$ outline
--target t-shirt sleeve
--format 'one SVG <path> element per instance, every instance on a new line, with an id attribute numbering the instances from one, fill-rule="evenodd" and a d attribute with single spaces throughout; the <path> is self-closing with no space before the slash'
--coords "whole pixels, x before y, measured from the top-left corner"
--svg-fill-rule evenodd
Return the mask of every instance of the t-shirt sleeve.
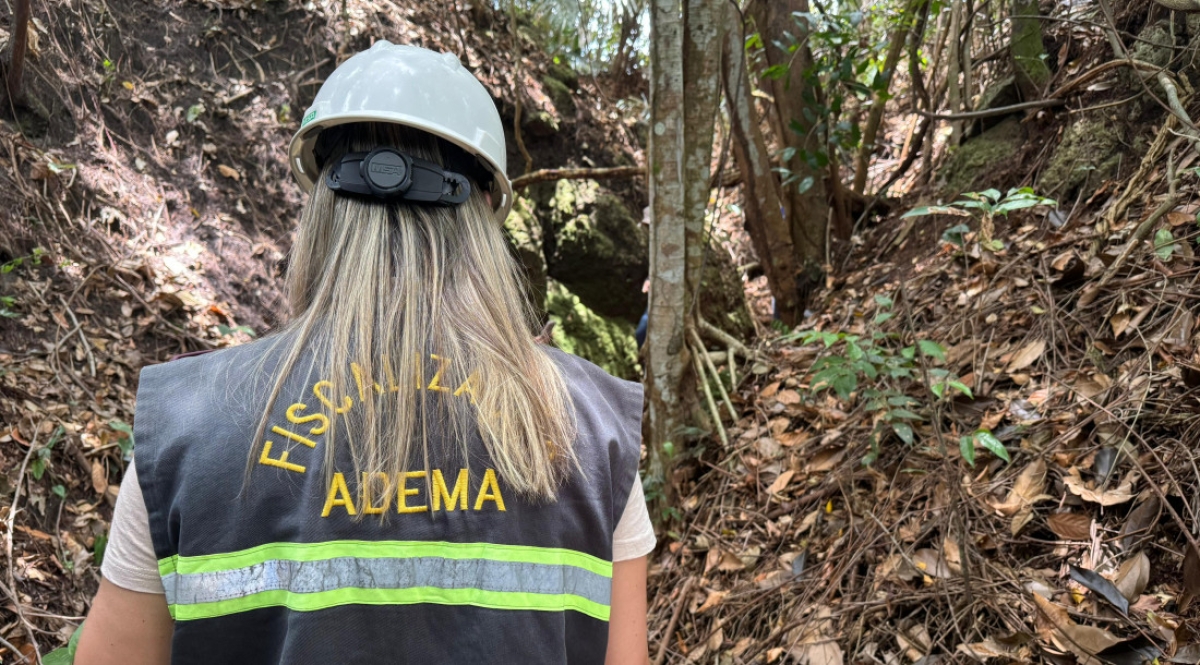
<path id="1" fill-rule="evenodd" d="M 137 475 L 135 465 L 131 463 L 128 467 L 116 503 L 108 541 L 101 567 L 102 577 L 118 586 L 135 592 L 165 594 L 151 538 L 147 509 Z"/>
<path id="2" fill-rule="evenodd" d="M 615 530 L 613 542 L 613 561 L 617 562 L 641 557 L 647 555 L 655 548 L 656 538 L 650 518 L 639 472 L 635 477 L 626 506 Z"/>

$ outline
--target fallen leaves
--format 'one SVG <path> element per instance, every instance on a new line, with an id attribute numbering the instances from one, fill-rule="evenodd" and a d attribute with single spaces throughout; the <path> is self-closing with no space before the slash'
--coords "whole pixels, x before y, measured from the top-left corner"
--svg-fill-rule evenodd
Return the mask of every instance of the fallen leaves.
<path id="1" fill-rule="evenodd" d="M 1136 472 L 1132 472 L 1115 488 L 1096 487 L 1094 483 L 1082 479 L 1078 468 L 1072 467 L 1063 478 L 1063 482 L 1069 491 L 1086 501 L 1104 506 L 1118 505 L 1132 500 L 1136 495 L 1133 489 L 1133 485 L 1137 477 Z"/>
<path id="2" fill-rule="evenodd" d="M 1045 340 L 1038 339 L 1027 344 L 1015 353 L 1009 362 L 1006 371 L 1011 374 L 1028 367 L 1034 363 L 1044 353 L 1046 346 Z"/>
<path id="3" fill-rule="evenodd" d="M 1004 501 L 991 503 L 991 507 L 1001 515 L 1012 517 L 1011 532 L 1015 536 L 1032 518 L 1034 504 L 1040 501 L 1054 498 L 1044 493 L 1047 469 L 1044 461 L 1040 459 L 1030 463 L 1021 471 Z"/>
<path id="4" fill-rule="evenodd" d="M 1054 533 L 1064 540 L 1082 541 L 1090 539 L 1092 519 L 1089 515 L 1078 513 L 1058 513 L 1050 515 L 1047 519 L 1047 524 Z"/>

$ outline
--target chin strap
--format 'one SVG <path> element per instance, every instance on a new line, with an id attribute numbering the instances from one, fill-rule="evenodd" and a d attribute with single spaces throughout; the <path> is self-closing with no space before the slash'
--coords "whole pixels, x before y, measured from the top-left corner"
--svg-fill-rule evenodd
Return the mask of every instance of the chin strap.
<path id="1" fill-rule="evenodd" d="M 455 205 L 466 202 L 472 188 L 466 176 L 445 169 L 430 161 L 414 157 L 389 147 L 381 147 L 368 152 L 349 153 L 341 157 L 326 176 L 326 185 L 336 193 L 367 196 L 386 201 L 397 200 L 420 204 L 443 205 Z"/>

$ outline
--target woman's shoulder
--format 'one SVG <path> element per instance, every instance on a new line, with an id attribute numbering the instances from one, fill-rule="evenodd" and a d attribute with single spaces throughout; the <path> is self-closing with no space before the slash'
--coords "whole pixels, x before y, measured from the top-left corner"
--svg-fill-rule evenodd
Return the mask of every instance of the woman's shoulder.
<path id="1" fill-rule="evenodd" d="M 282 346 L 284 335 L 271 335 L 245 344 L 176 355 L 164 362 L 144 366 L 141 371 L 143 379 L 149 376 L 184 375 L 195 378 L 198 374 L 202 375 L 215 370 L 235 367 L 244 372 L 252 371 L 259 364 L 278 354 Z"/>
<path id="2" fill-rule="evenodd" d="M 595 364 L 582 358 L 547 345 L 546 353 L 562 370 L 571 392 L 579 397 L 587 398 L 604 397 L 605 401 L 614 402 L 616 407 L 636 410 L 640 414 L 643 396 L 643 387 L 641 383 L 622 379 L 613 376 Z"/>

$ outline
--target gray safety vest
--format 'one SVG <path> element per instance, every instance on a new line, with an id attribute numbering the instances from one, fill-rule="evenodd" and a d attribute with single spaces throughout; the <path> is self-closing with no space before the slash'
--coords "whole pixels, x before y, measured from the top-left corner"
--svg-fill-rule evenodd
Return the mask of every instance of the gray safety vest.
<path id="1" fill-rule="evenodd" d="M 136 463 L 168 604 L 175 622 L 171 662 L 213 664 L 488 663 L 519 664 L 604 663 L 611 592 L 613 534 L 634 481 L 639 457 L 642 386 L 613 378 L 591 363 L 553 349 L 546 349 L 564 371 L 577 410 L 579 471 L 573 472 L 554 502 L 532 502 L 509 490 L 482 454 L 471 454 L 467 463 L 432 458 L 427 478 L 422 464 L 406 475 L 392 496 L 370 496 L 346 455 L 339 456 L 331 482 L 325 471 L 320 399 L 335 399 L 311 372 L 294 371 L 277 401 L 248 485 L 244 474 L 253 437 L 279 358 L 267 340 L 145 368 L 141 373 L 135 423 Z M 454 399 L 449 390 L 437 398 Z"/>

